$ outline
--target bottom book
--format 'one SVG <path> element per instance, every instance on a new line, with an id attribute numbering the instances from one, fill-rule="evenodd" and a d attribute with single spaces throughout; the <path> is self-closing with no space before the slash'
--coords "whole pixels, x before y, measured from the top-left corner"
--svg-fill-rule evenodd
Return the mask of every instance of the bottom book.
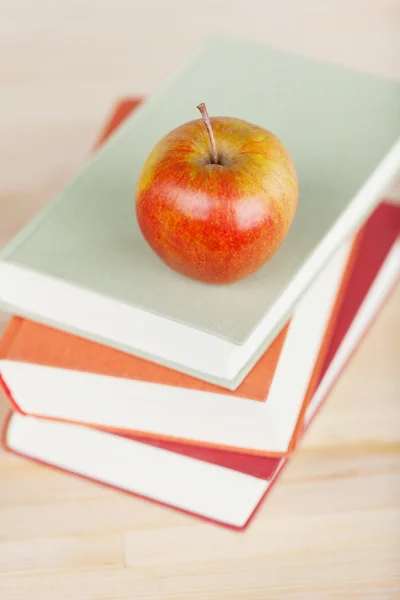
<path id="1" fill-rule="evenodd" d="M 8 451 L 57 468 L 181 510 L 235 529 L 243 529 L 248 525 L 260 504 L 290 458 L 259 457 L 165 443 L 106 432 L 84 426 L 10 413 L 3 428 L 3 445 Z M 346 298 L 345 304 L 353 306 L 351 311 L 342 310 L 332 341 L 323 375 L 305 412 L 304 427 L 305 431 L 337 378 L 396 283 L 400 269 L 400 243 L 397 226 L 384 238 L 386 243 L 375 246 L 373 242 L 366 245 L 365 250 L 368 254 L 368 278 L 361 268 L 352 274 L 354 292 L 351 300 Z M 393 216 L 399 212 L 393 207 L 382 205 L 382 214 L 393 211 Z"/>

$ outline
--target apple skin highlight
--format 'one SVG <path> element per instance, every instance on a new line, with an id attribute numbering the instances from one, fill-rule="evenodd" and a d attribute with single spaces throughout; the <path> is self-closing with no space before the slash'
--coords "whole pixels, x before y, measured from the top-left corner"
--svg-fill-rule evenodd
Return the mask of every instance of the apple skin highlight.
<path id="1" fill-rule="evenodd" d="M 143 166 L 136 192 L 136 210 L 139 226 L 146 241 L 163 262 L 173 269 L 193 279 L 214 284 L 229 284 L 244 278 L 258 270 L 278 249 L 291 226 L 298 200 L 298 183 L 294 165 L 288 152 L 280 140 L 271 132 L 242 120 L 229 117 L 215 117 L 210 119 L 218 153 L 218 165 L 213 162 L 209 135 L 202 119 L 191 121 L 176 128 L 161 139 L 153 148 Z"/>

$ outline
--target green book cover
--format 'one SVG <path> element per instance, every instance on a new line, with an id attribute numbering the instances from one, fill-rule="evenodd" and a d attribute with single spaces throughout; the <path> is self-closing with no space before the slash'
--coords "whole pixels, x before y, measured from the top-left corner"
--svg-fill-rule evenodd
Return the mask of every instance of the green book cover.
<path id="1" fill-rule="evenodd" d="M 362 223 L 379 199 L 384 187 L 399 167 L 400 83 L 239 40 L 221 37 L 209 40 L 182 72 L 145 103 L 87 163 L 73 180 L 1 253 L 2 261 L 71 285 L 94 294 L 180 324 L 239 346 L 244 344 L 271 310 L 275 310 L 290 285 L 313 257 L 318 268 L 316 251 L 335 227 L 337 231 L 323 250 L 329 254 Z M 299 202 L 293 224 L 286 239 L 274 257 L 254 275 L 233 285 L 214 286 L 194 281 L 174 272 L 162 263 L 147 245 L 139 230 L 135 215 L 135 189 L 142 166 L 153 145 L 165 134 L 180 124 L 199 117 L 196 106 L 205 101 L 211 116 L 232 116 L 247 120 L 272 131 L 284 142 L 294 160 L 299 180 Z M 135 353 L 151 357 L 151 353 L 101 334 L 96 336 L 62 321 L 61 317 L 48 317 L 8 300 L 6 286 L 0 272 L 0 304 L 12 312 L 70 330 Z M 252 353 L 254 360 L 283 323 L 309 282 L 306 277 L 296 288 L 282 313 Z M 347 214 L 349 227 L 338 228 Z M 156 360 L 168 364 L 167 352 Z"/>

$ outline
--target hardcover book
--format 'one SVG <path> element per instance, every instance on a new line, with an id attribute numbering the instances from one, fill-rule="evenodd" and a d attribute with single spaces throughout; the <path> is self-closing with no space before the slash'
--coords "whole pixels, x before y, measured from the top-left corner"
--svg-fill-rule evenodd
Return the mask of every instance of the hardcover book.
<path id="1" fill-rule="evenodd" d="M 9 312 L 112 347 L 228 389 L 236 389 L 288 321 L 315 278 L 359 229 L 397 173 L 400 162 L 399 83 L 238 40 L 221 38 L 211 40 L 179 75 L 138 109 L 99 151 L 95 153 L 70 184 L 2 251 L 0 266 L 0 305 Z M 182 276 L 165 266 L 149 248 L 140 233 L 135 216 L 135 189 L 142 165 L 153 145 L 171 129 L 196 117 L 196 105 L 205 100 L 212 115 L 236 116 L 270 130 L 282 140 L 295 162 L 301 195 L 293 224 L 279 251 L 255 275 L 229 286 L 206 285 Z"/>

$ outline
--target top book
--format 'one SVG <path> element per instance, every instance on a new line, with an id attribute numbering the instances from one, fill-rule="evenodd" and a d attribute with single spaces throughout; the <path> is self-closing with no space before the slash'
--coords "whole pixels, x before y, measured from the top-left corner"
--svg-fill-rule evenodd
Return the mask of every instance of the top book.
<path id="1" fill-rule="evenodd" d="M 362 225 L 396 175 L 400 165 L 400 82 L 387 80 L 239 40 L 214 37 L 205 46 L 183 71 L 135 112 L 89 161 L 71 183 L 4 249 L 0 257 L 0 305 L 8 311 L 132 353 L 230 389 L 236 388 L 289 318 L 297 302 L 338 247 Z M 135 216 L 135 189 L 142 166 L 153 145 L 174 127 L 198 117 L 196 106 L 205 101 L 212 116 L 235 116 L 271 130 L 284 142 L 294 160 L 299 180 L 299 202 L 293 225 L 278 252 L 256 274 L 229 286 L 215 286 L 194 281 L 168 269 L 150 249 L 141 235 Z"/>

